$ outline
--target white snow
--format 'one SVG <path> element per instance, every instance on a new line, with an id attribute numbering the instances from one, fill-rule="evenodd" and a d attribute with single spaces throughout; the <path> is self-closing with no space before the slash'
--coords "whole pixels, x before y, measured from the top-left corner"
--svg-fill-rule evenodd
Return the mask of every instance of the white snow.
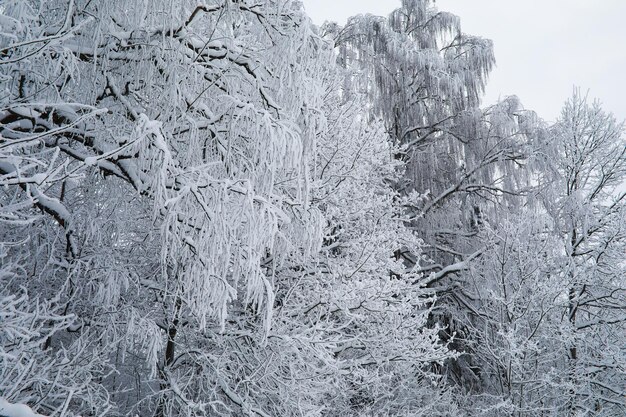
<path id="1" fill-rule="evenodd" d="M 47 417 L 40 414 L 36 413 L 28 406 L 24 404 L 12 404 L 0 397 L 0 416 L 5 417 Z"/>

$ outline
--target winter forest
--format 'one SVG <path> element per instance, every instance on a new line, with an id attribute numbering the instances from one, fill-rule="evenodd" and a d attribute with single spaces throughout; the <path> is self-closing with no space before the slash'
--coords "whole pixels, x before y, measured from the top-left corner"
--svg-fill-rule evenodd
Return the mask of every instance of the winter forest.
<path id="1" fill-rule="evenodd" d="M 437 9 L 434 0 L 402 0 L 389 16 L 358 15 L 342 26 L 332 23 L 314 26 L 298 0 L 0 0 L 0 417 L 185 417 L 511 416 L 625 416 L 626 412 L 626 137 L 625 126 L 581 88 L 566 98 L 557 122 L 547 123 L 512 96 L 493 104 L 480 102 L 495 59 L 491 40 L 462 32 L 459 17 Z"/>

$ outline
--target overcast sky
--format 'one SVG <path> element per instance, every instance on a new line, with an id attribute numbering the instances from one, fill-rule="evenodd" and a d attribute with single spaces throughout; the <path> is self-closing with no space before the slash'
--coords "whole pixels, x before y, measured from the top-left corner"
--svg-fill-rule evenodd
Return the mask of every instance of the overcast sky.
<path id="1" fill-rule="evenodd" d="M 488 38 L 494 41 L 497 66 L 491 75 L 484 104 L 490 104 L 501 96 L 516 94 L 527 109 L 535 110 L 544 119 L 551 121 L 556 118 L 565 99 L 570 96 L 574 85 L 579 86 L 592 97 L 600 99 L 605 109 L 613 112 L 620 121 L 626 118 L 626 0 L 436 0 L 438 9 L 452 12 L 460 16 L 463 32 Z M 303 0 L 307 11 L 315 23 L 319 24 L 326 20 L 333 20 L 343 24 L 349 16 L 361 13 L 385 15 L 400 4 L 400 0 Z"/>

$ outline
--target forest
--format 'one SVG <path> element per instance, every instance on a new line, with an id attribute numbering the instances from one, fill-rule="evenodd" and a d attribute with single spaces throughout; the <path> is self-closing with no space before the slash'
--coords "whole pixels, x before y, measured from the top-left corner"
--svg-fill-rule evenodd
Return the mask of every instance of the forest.
<path id="1" fill-rule="evenodd" d="M 480 101 L 496 58 L 491 40 L 464 33 L 458 16 L 437 9 L 434 0 L 401 0 L 390 16 L 357 15 L 344 24 L 314 25 L 298 0 L 1 0 L 0 5 L 0 417 L 242 417 L 457 416 L 477 417 L 626 416 L 626 127 L 582 89 L 574 88 L 555 123 L 548 123 L 512 95 L 487 106 Z"/>

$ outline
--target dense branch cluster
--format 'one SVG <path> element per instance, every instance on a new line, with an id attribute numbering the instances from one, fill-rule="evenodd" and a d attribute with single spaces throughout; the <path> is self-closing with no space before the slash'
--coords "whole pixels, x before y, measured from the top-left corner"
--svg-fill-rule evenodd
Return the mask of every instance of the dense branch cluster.
<path id="1" fill-rule="evenodd" d="M 0 415 L 18 416 L 485 416 L 620 415 L 626 412 L 624 377 L 626 320 L 626 195 L 626 148 L 624 126 L 576 90 L 556 123 L 549 126 L 512 96 L 482 109 L 479 101 L 495 61 L 491 41 L 463 33 L 458 16 L 436 10 L 432 0 L 405 0 L 389 17 L 356 16 L 343 27 L 330 23 L 315 28 L 297 0 L 7 0 L 0 4 Z"/>

